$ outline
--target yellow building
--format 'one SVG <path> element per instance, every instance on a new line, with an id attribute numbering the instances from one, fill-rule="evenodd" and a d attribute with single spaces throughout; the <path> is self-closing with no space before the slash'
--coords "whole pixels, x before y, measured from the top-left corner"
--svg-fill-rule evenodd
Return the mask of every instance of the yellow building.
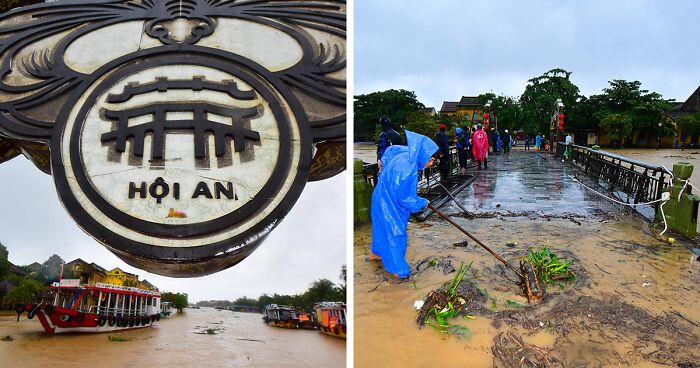
<path id="1" fill-rule="evenodd" d="M 138 287 L 139 285 L 138 275 L 133 274 L 126 272 L 122 270 L 117 267 L 109 271 L 107 271 L 103 283 L 124 286 Z"/>
<path id="2" fill-rule="evenodd" d="M 478 101 L 478 97 L 474 96 L 462 96 L 458 102 L 444 101 L 440 113 L 442 115 L 462 117 L 466 115 L 466 119 L 472 122 L 472 125 L 480 124 L 483 118 L 484 107 Z"/>
<path id="3" fill-rule="evenodd" d="M 64 278 L 73 278 L 80 279 L 80 284 L 94 284 L 99 282 L 103 282 L 107 271 L 95 263 L 88 263 L 79 258 L 64 264 Z"/>
<path id="4" fill-rule="evenodd" d="M 479 124 L 483 118 L 483 106 L 478 101 L 478 97 L 462 96 L 456 107 L 456 112 L 457 116 L 462 116 L 466 115 L 473 125 Z"/>

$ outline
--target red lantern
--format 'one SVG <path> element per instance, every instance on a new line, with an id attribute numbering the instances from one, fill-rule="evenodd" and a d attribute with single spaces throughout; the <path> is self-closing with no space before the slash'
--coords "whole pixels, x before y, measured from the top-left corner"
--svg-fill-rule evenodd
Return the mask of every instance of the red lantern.
<path id="1" fill-rule="evenodd" d="M 484 113 L 483 116 L 483 121 L 485 126 L 488 126 L 489 124 L 489 115 L 488 113 Z"/>
<path id="2" fill-rule="evenodd" d="M 564 116 L 563 114 L 559 114 L 558 117 L 558 129 L 559 131 L 563 131 L 564 121 Z"/>

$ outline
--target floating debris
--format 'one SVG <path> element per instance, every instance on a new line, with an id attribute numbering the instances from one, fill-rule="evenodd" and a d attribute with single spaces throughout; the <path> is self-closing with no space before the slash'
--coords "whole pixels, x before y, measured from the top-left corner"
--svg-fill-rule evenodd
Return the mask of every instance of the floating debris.
<path id="1" fill-rule="evenodd" d="M 419 274 L 429 269 L 433 269 L 440 270 L 446 275 L 452 273 L 456 271 L 452 264 L 452 257 L 427 257 L 420 261 L 413 267 L 415 271 L 414 274 Z"/>
<path id="2" fill-rule="evenodd" d="M 237 340 L 241 341 L 245 341 L 256 342 L 264 343 L 266 342 L 261 340 L 255 339 L 241 338 L 237 338 Z"/>
<path id="3" fill-rule="evenodd" d="M 124 342 L 129 341 L 129 339 L 118 336 L 109 335 L 108 338 L 109 341 L 116 342 Z"/>
<path id="4" fill-rule="evenodd" d="M 542 250 L 536 251 L 530 248 L 526 259 L 532 266 L 541 281 L 548 284 L 552 284 L 560 280 L 573 280 L 575 277 L 575 273 L 569 270 L 569 266 L 572 261 L 567 261 L 559 259 L 557 255 L 545 246 Z"/>
<path id="5" fill-rule="evenodd" d="M 449 320 L 459 315 L 465 311 L 479 308 L 485 302 L 485 298 L 471 282 L 462 282 L 467 280 L 463 279 L 473 263 L 469 263 L 466 268 L 462 262 L 455 276 L 450 283 L 439 289 L 431 291 L 426 298 L 421 308 L 417 320 L 417 324 L 421 327 L 427 324 L 442 333 L 450 333 L 459 331 L 459 327 L 451 330 L 452 326 Z M 431 316 L 434 321 L 431 321 Z"/>
<path id="6" fill-rule="evenodd" d="M 222 326 L 218 326 L 224 322 L 220 321 L 215 321 L 213 322 L 209 322 L 204 326 L 199 326 L 201 325 L 196 326 L 197 330 L 193 331 L 193 333 L 198 334 L 216 335 L 224 331 L 226 328 Z M 208 325 L 217 325 L 212 327 Z"/>
<path id="7" fill-rule="evenodd" d="M 511 368 L 534 367 L 545 367 L 550 365 L 554 361 L 547 350 L 524 342 L 520 337 L 509 332 L 499 334 L 494 340 L 494 344 L 492 351 L 497 359 L 501 362 L 502 365 L 496 364 L 496 366 L 501 366 Z"/>

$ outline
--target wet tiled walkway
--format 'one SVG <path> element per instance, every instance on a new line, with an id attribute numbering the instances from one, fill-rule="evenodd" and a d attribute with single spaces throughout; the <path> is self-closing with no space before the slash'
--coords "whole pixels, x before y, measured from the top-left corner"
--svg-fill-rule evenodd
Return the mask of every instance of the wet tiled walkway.
<path id="1" fill-rule="evenodd" d="M 569 176 L 574 174 L 573 166 L 556 159 L 551 155 L 546 153 L 542 154 L 532 151 L 517 150 L 509 154 L 491 155 L 488 170 L 470 169 L 480 175 L 475 181 L 456 196 L 466 209 L 478 213 L 502 212 L 507 213 L 540 214 L 555 216 L 574 215 L 585 216 L 615 211 L 619 211 L 620 205 L 616 205 L 579 185 Z M 587 185 L 605 194 L 607 192 L 600 187 L 592 180 L 579 173 L 578 177 Z M 460 212 L 459 208 L 451 202 L 442 208 L 452 213 Z"/>

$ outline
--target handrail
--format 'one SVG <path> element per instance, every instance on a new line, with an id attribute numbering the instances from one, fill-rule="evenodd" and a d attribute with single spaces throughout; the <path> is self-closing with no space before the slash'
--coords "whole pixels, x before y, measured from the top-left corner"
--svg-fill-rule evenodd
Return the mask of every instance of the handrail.
<path id="1" fill-rule="evenodd" d="M 655 201 L 661 198 L 664 188 L 668 186 L 673 174 L 662 165 L 652 164 L 620 155 L 604 151 L 596 150 L 586 147 L 572 144 L 568 145 L 560 141 L 556 146 L 555 157 L 563 157 L 565 150 L 569 147 L 571 162 L 592 178 L 606 182 L 610 191 L 618 191 L 626 194 L 628 203 L 631 199 L 634 204 Z M 654 207 L 659 206 L 657 202 Z"/>
<path id="2" fill-rule="evenodd" d="M 619 161 L 624 162 L 647 169 L 655 171 L 661 171 L 669 174 L 673 173 L 662 165 L 651 164 L 646 162 L 620 155 L 606 151 L 600 150 L 594 150 L 588 147 L 572 144 L 568 146 L 575 148 L 587 151 L 590 153 L 608 157 Z M 559 145 L 566 146 L 566 143 L 562 142 L 559 142 Z"/>

